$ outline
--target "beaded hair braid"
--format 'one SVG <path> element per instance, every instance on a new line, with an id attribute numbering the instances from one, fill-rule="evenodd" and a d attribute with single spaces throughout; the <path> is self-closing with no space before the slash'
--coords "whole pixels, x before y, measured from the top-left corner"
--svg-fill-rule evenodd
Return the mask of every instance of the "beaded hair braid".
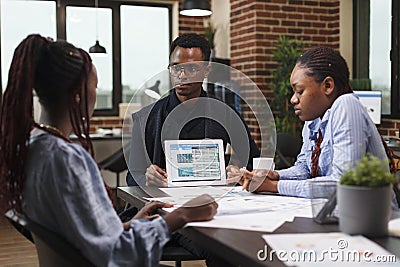
<path id="1" fill-rule="evenodd" d="M 0 211 L 3 215 L 5 210 L 12 208 L 21 213 L 21 196 L 24 185 L 25 176 L 24 174 L 26 157 L 29 147 L 30 132 L 36 124 L 33 117 L 33 94 L 32 89 L 34 88 L 39 98 L 40 103 L 52 112 L 68 110 L 73 128 L 73 132 L 77 135 L 81 145 L 93 155 L 93 149 L 89 134 L 89 119 L 86 82 L 92 67 L 91 59 L 86 52 L 64 41 L 55 42 L 39 35 L 30 35 L 23 40 L 15 50 L 9 73 L 8 82 L 3 99 L 0 122 Z"/>

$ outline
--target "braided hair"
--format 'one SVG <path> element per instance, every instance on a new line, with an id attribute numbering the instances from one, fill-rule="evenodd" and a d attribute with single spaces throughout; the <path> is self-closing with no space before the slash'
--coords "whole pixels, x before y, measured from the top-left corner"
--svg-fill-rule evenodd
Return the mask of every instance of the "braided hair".
<path id="1" fill-rule="evenodd" d="M 349 80 L 349 70 L 346 62 L 339 52 L 331 48 L 330 47 L 319 47 L 314 47 L 308 50 L 297 59 L 296 63 L 299 67 L 307 69 L 306 75 L 313 78 L 317 83 L 321 83 L 326 77 L 331 76 L 335 83 L 336 97 L 349 93 L 353 93 Z M 389 161 L 389 168 L 391 173 L 395 173 L 397 169 L 395 164 L 393 151 L 389 148 L 381 136 L 384 148 Z"/>
<path id="2" fill-rule="evenodd" d="M 171 56 L 174 50 L 177 46 L 184 48 L 199 48 L 202 52 L 204 61 L 208 61 L 210 60 L 211 50 L 209 43 L 203 36 L 193 33 L 186 33 L 176 38 L 172 43 L 170 49 L 170 55 L 168 56 Z"/>
<path id="3" fill-rule="evenodd" d="M 299 67 L 307 69 L 306 75 L 313 78 L 317 83 L 321 83 L 326 77 L 331 76 L 335 83 L 335 90 L 337 93 L 337 97 L 341 95 L 354 92 L 352 91 L 349 81 L 349 70 L 345 59 L 341 56 L 339 52 L 331 48 L 327 47 L 313 47 L 305 52 L 305 53 L 298 58 L 296 63 Z"/>
<path id="4" fill-rule="evenodd" d="M 36 124 L 33 117 L 33 87 L 41 104 L 53 113 L 59 110 L 68 110 L 73 130 L 83 147 L 93 155 L 93 149 L 89 134 L 89 110 L 87 100 L 87 94 L 86 81 L 92 68 L 91 59 L 86 52 L 64 41 L 53 41 L 36 34 L 30 35 L 21 42 L 15 50 L 9 73 L 7 86 L 4 94 L 0 120 L 0 213 L 10 208 L 22 213 L 21 203 L 25 177 L 25 163 L 29 146 L 30 132 Z M 76 101 L 77 97 L 81 101 Z"/>

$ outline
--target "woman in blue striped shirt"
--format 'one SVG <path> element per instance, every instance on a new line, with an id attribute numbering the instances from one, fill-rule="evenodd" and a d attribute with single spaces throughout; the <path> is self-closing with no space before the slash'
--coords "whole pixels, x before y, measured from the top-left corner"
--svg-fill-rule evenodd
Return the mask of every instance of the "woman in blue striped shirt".
<path id="1" fill-rule="evenodd" d="M 294 106 L 295 113 L 305 124 L 302 132 L 303 144 L 301 151 L 294 166 L 287 169 L 276 171 L 269 171 L 266 178 L 266 173 L 258 172 L 241 171 L 236 168 L 229 168 L 228 173 L 228 182 L 239 181 L 246 190 L 275 192 L 285 195 L 311 198 L 323 196 L 325 191 L 322 187 L 312 188 L 310 181 L 327 183 L 337 182 L 345 171 L 354 166 L 365 154 L 369 153 L 387 162 L 387 155 L 381 137 L 362 104 L 354 94 L 349 83 L 349 72 L 347 64 L 339 52 L 327 47 L 316 47 L 310 49 L 299 57 L 292 72 L 290 80 L 293 91 L 293 95 L 290 101 Z"/>

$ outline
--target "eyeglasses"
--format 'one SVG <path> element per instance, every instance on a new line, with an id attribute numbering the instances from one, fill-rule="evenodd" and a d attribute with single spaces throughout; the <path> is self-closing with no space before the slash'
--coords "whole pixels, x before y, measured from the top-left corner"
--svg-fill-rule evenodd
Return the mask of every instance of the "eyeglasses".
<path id="1" fill-rule="evenodd" d="M 199 66 L 195 64 L 180 64 L 176 65 L 168 66 L 169 71 L 171 76 L 178 77 L 184 70 L 185 75 L 188 77 L 192 77 L 196 76 L 198 72 L 200 72 L 203 68 L 205 66 Z"/>

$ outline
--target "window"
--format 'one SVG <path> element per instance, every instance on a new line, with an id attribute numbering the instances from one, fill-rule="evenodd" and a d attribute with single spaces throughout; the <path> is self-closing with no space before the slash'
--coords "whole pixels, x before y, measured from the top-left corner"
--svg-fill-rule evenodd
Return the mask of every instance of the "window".
<path id="1" fill-rule="evenodd" d="M 71 43 L 88 51 L 89 48 L 94 45 L 96 40 L 99 40 L 101 45 L 106 47 L 106 54 L 91 54 L 92 61 L 96 67 L 98 78 L 96 109 L 112 109 L 113 104 L 112 102 L 113 78 L 112 74 L 113 68 L 112 56 L 113 52 L 112 45 L 112 10 L 109 8 L 98 8 L 97 10 L 94 8 L 84 7 L 66 6 L 66 40 Z"/>
<path id="2" fill-rule="evenodd" d="M 160 7 L 135 6 L 121 5 L 121 70 L 122 92 L 122 102 L 130 102 L 132 95 L 136 97 L 131 101 L 140 105 L 146 104 L 146 96 L 138 95 L 142 93 L 136 90 L 142 87 L 150 87 L 155 84 L 148 79 L 166 69 L 169 63 L 169 48 L 170 44 L 169 27 L 169 14 L 167 9 Z M 142 49 L 144 45 L 147 49 Z M 137 25 L 133 28 L 131 25 Z M 164 83 L 159 86 L 165 86 Z M 143 84 L 146 82 L 151 84 Z"/>
<path id="3" fill-rule="evenodd" d="M 91 54 L 92 59 L 97 69 L 99 78 L 98 93 L 95 115 L 118 115 L 120 102 L 129 102 L 134 90 L 142 86 L 146 79 L 158 73 L 167 67 L 168 63 L 169 47 L 171 40 L 172 5 L 162 3 L 109 0 L 100 0 L 96 18 L 96 11 L 93 0 L 1 0 L 1 5 L 1 80 L 4 89 L 12 54 L 17 44 L 29 33 L 37 33 L 57 39 L 64 39 L 88 51 L 98 38 L 101 45 L 105 47 L 107 52 L 105 55 Z"/>
<path id="4" fill-rule="evenodd" d="M 56 3 L 47 1 L 27 1 L 5 0 L 1 0 L 1 81 L 2 87 L 4 91 L 7 84 L 9 67 L 10 67 L 14 51 L 18 44 L 29 34 L 36 33 L 56 39 L 57 38 L 56 25 Z"/>
<path id="5" fill-rule="evenodd" d="M 382 91 L 382 115 L 389 115 L 391 107 L 390 99 L 391 95 L 391 64 L 390 60 L 391 40 L 391 0 L 370 0 L 370 49 L 369 54 L 370 62 L 369 75 L 371 82 L 372 89 Z"/>
<path id="6" fill-rule="evenodd" d="M 372 90 L 377 90 L 382 91 L 382 116 L 393 118 L 400 118 L 400 96 L 398 91 L 400 87 L 399 76 L 400 72 L 399 67 L 399 43 L 398 45 L 400 25 L 399 27 L 400 7 L 398 1 L 388 0 L 353 0 L 354 35 L 353 42 L 353 78 L 370 78 Z"/>
<path id="7" fill-rule="evenodd" d="M 399 1 L 395 0 L 392 4 L 392 48 L 391 52 L 392 68 L 392 72 L 391 79 L 392 83 L 391 96 L 391 114 L 393 117 L 400 118 L 400 58 L 400 46 L 399 42 L 400 34 L 400 6 Z"/>

